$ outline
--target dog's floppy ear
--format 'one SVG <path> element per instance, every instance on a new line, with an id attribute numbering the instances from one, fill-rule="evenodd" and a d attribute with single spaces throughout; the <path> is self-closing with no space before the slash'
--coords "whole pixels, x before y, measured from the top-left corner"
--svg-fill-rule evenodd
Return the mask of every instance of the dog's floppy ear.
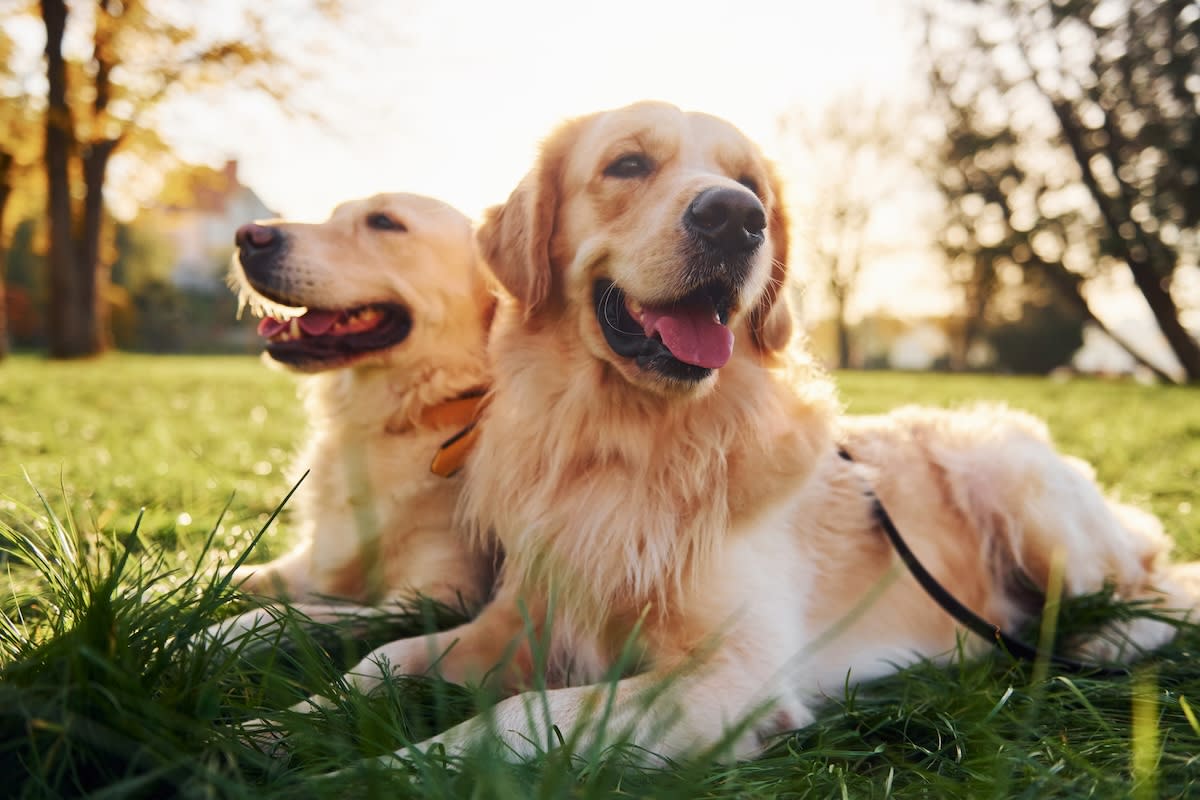
<path id="1" fill-rule="evenodd" d="M 772 264 L 769 282 L 758 305 L 751 311 L 749 322 L 751 338 L 755 346 L 762 352 L 773 353 L 785 349 L 791 340 L 793 329 L 793 315 L 787 295 L 787 277 L 789 230 L 789 222 L 782 196 L 782 183 L 772 165 L 767 168 L 772 199 L 768 224 L 768 235 L 771 245 Z"/>
<path id="2" fill-rule="evenodd" d="M 551 259 L 551 247 L 562 184 L 561 173 L 575 127 L 575 123 L 566 123 L 543 143 L 539 160 L 503 204 L 489 209 L 477 233 L 477 240 L 482 257 L 501 285 L 522 304 L 525 316 L 529 317 L 544 303 L 550 294 L 553 278 Z"/>
<path id="3" fill-rule="evenodd" d="M 535 167 L 521 182 L 505 203 L 488 209 L 477 233 L 477 240 L 482 257 L 502 287 L 521 302 L 527 316 L 544 302 L 549 293 L 552 275 L 549 248 L 556 202 L 552 192 L 543 191 L 541 170 Z"/>

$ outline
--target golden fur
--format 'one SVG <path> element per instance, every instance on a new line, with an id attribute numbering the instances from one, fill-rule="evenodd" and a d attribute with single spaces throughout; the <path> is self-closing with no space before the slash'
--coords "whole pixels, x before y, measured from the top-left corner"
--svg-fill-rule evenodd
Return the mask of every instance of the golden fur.
<path id="1" fill-rule="evenodd" d="M 844 418 L 830 382 L 793 339 L 785 296 L 787 227 L 778 180 L 756 147 L 726 121 L 647 102 L 570 121 L 547 140 L 540 159 L 506 204 L 489 212 L 478 237 L 485 259 L 505 289 L 489 345 L 495 378 L 481 436 L 468 468 L 462 511 L 480 532 L 493 532 L 506 552 L 505 571 L 492 601 L 476 620 L 452 631 L 387 645 L 352 671 L 360 688 L 377 682 L 381 658 L 396 672 L 438 671 L 456 682 L 491 674 L 513 689 L 530 683 L 529 634 L 549 637 L 548 693 L 508 698 L 486 717 L 468 721 L 428 741 L 454 751 L 499 737 L 507 753 L 523 755 L 557 742 L 550 725 L 586 744 L 624 735 L 650 751 L 673 757 L 724 742 L 721 755 L 748 756 L 774 733 L 806 724 L 821 695 L 923 658 L 953 658 L 963 632 L 903 569 L 874 521 L 867 489 L 874 488 L 929 569 L 974 610 L 1011 630 L 1039 611 L 1011 589 L 1019 573 L 1045 587 L 1054 563 L 1062 564 L 1069 593 L 1095 591 L 1111 579 L 1122 598 L 1162 597 L 1169 606 L 1191 605 L 1163 560 L 1168 543 L 1153 518 L 1105 500 L 1086 469 L 1054 452 L 1043 425 L 1023 414 L 990 407 L 957 412 L 912 408 L 875 418 Z M 593 292 L 598 280 L 614 282 L 631 307 L 669 303 L 694 287 L 680 220 L 699 192 L 714 187 L 756 194 L 767 223 L 746 275 L 731 291 L 732 359 L 701 379 L 677 380 L 618 355 L 606 340 Z M 1122 657 L 1169 639 L 1171 626 L 1143 620 L 1124 631 L 1134 646 L 1095 652 Z M 653 168 L 614 178 L 614 163 L 630 152 L 645 157 Z M 596 683 L 622 665 L 627 676 L 614 685 Z M 505 673 L 490 672 L 502 655 L 515 651 Z M 961 643 L 972 653 L 990 646 L 968 635 Z M 854 454 L 854 464 L 837 456 L 839 444 Z"/>
<path id="2" fill-rule="evenodd" d="M 405 194 L 385 194 L 341 204 L 326 222 L 314 225 L 285 222 L 267 223 L 286 239 L 278 264 L 270 264 L 270 290 L 254 282 L 240 262 L 235 263 L 234 280 L 248 302 L 272 315 L 294 314 L 299 306 L 341 311 L 381 303 L 399 304 L 411 316 L 411 330 L 399 343 L 362 354 L 344 366 L 293 364 L 291 369 L 316 372 L 304 380 L 303 397 L 312 432 L 293 467 L 294 479 L 309 472 L 293 499 L 293 511 L 303 538 L 295 550 L 270 563 L 243 567 L 233 578 L 245 592 L 303 602 L 300 611 L 317 618 L 346 614 L 346 607 L 313 602 L 332 597 L 367 605 L 413 599 L 418 593 L 452 605 L 481 603 L 491 586 L 491 559 L 472 544 L 452 519 L 462 478 L 442 478 L 430 473 L 430 462 L 439 445 L 462 424 L 435 419 L 426 411 L 487 382 L 485 339 L 495 301 L 478 266 L 470 222 L 456 210 L 431 198 Z M 272 616 L 259 610 L 223 624 L 222 635 L 263 625 Z M 381 213 L 407 230 L 377 230 L 366 221 Z"/>

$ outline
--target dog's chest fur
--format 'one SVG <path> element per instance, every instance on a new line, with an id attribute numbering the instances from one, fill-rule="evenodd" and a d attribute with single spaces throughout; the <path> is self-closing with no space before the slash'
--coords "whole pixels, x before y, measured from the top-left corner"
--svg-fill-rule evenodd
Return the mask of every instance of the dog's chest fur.
<path id="1" fill-rule="evenodd" d="M 316 431 L 295 466 L 309 473 L 297 494 L 297 506 L 312 540 L 312 568 L 321 591 L 362 601 L 377 600 L 462 573 L 465 568 L 467 548 L 456 531 L 454 512 L 462 479 L 437 477 L 430 472 L 430 459 L 450 432 L 408 424 L 423 401 L 397 390 L 386 371 L 363 375 L 347 372 L 316 376 L 306 388 L 305 402 Z"/>
<path id="2" fill-rule="evenodd" d="M 495 531 L 505 550 L 507 577 L 527 587 L 550 587 L 556 638 L 570 641 L 578 661 L 612 663 L 638 625 L 652 641 L 656 630 L 669 630 L 677 642 L 693 601 L 739 532 L 753 528 L 756 520 L 807 480 L 817 459 L 831 446 L 832 396 L 776 389 L 768 371 L 748 359 L 725 368 L 716 387 L 702 398 L 658 397 L 620 383 L 591 357 L 558 353 L 549 345 L 508 365 L 498 359 L 496 388 L 467 482 L 464 505 L 471 518 Z M 764 420 L 790 420 L 789 425 L 767 430 Z"/>

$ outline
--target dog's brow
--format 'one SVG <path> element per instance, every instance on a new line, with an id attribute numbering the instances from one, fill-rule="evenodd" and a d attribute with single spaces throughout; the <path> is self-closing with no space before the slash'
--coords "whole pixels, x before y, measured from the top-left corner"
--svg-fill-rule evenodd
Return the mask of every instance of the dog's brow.
<path id="1" fill-rule="evenodd" d="M 739 180 L 744 176 L 749 176 L 762 186 L 765 186 L 765 171 L 759 160 L 751 153 L 740 147 L 718 146 L 716 154 L 716 161 L 722 172 L 735 180 Z"/>
<path id="2" fill-rule="evenodd" d="M 652 156 L 660 155 L 662 151 L 670 146 L 669 140 L 660 133 L 651 128 L 642 128 L 625 134 L 617 139 L 606 149 L 605 159 L 614 158 L 630 151 L 644 152 Z"/>

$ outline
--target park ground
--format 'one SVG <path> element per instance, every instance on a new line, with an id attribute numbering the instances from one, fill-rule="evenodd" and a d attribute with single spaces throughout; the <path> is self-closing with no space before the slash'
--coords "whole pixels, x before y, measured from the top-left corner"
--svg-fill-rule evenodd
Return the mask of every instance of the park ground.
<path id="1" fill-rule="evenodd" d="M 69 365 L 21 355 L 0 364 L 0 742 L 0 769 L 9 781 L 2 793 L 18 797 L 697 797 L 1185 797 L 1200 786 L 1200 668 L 1195 664 L 1200 632 L 1187 627 L 1174 644 L 1122 677 L 1061 674 L 1042 665 L 1015 664 L 1002 654 L 947 668 L 922 665 L 828 702 L 816 724 L 781 741 L 755 762 L 719 766 L 703 760 L 650 769 L 629 766 L 625 754 L 550 756 L 511 767 L 483 754 L 451 766 L 433 759 L 404 770 L 365 770 L 360 760 L 461 719 L 487 700 L 471 689 L 422 680 L 397 680 L 374 698 L 340 694 L 337 710 L 291 723 L 295 734 L 290 759 L 271 759 L 246 744 L 235 723 L 313 690 L 329 690 L 339 668 L 369 643 L 325 630 L 291 628 L 285 646 L 231 652 L 197 644 L 193 635 L 240 600 L 216 577 L 262 534 L 250 559 L 263 560 L 286 549 L 294 534 L 286 516 L 272 517 L 294 483 L 291 461 L 306 429 L 293 378 L 247 357 L 161 357 L 120 355 Z M 1056 381 L 985 376 L 842 373 L 836 376 L 849 413 L 873 413 L 908 403 L 1003 403 L 1044 416 L 1061 448 L 1094 464 L 1100 481 L 1119 497 L 1156 513 L 1176 540 L 1179 557 L 1200 558 L 1200 398 L 1195 390 L 1090 380 Z M 1059 631 L 1135 610 L 1090 598 L 1064 608 Z M 394 635 L 453 620 L 452 610 L 424 609 L 366 637 Z"/>

